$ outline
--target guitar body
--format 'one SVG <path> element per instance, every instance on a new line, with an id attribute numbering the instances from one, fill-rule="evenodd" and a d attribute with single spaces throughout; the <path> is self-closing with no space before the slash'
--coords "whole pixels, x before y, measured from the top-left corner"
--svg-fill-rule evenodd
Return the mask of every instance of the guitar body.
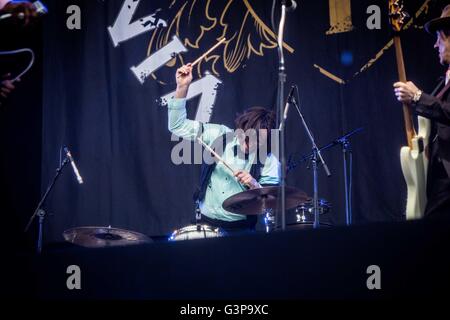
<path id="1" fill-rule="evenodd" d="M 407 187 L 407 194 L 406 217 L 407 220 L 419 219 L 423 217 L 425 210 L 427 200 L 426 191 L 426 183 L 427 177 L 428 159 L 425 151 L 429 140 L 431 128 L 430 120 L 419 116 L 418 119 L 418 132 L 412 140 L 412 147 L 407 146 L 402 147 L 400 152 L 401 166 Z"/>

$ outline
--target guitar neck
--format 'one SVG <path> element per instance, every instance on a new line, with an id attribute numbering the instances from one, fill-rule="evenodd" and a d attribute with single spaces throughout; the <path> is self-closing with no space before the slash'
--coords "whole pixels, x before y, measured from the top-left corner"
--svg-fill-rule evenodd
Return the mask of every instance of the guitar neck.
<path id="1" fill-rule="evenodd" d="M 414 128 L 412 114 L 408 104 L 403 103 L 403 112 L 405 128 L 408 145 L 411 149 L 412 145 L 412 139 L 417 135 Z M 398 75 L 401 82 L 406 82 L 407 80 L 404 61 L 402 48 L 401 41 L 399 36 L 394 36 L 394 40 L 396 55 Z"/>

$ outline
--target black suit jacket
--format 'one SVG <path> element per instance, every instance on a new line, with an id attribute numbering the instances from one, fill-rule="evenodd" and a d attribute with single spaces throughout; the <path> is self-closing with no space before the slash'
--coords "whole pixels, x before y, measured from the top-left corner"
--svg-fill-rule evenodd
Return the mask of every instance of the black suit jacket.
<path id="1" fill-rule="evenodd" d="M 441 159 L 448 177 L 450 178 L 450 93 L 450 88 L 444 95 L 442 99 L 438 99 L 430 94 L 423 93 L 421 97 L 415 106 L 416 113 L 419 115 L 434 121 L 435 130 L 431 131 L 437 132 L 437 139 L 434 140 L 435 136 L 433 134 L 430 139 L 431 149 L 435 149 L 436 152 L 433 152 L 432 156 L 437 156 Z"/>

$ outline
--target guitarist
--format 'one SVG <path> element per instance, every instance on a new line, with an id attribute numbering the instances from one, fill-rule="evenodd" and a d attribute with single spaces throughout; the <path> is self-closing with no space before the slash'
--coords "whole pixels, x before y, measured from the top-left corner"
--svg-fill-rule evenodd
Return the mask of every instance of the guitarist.
<path id="1" fill-rule="evenodd" d="M 18 38 L 21 33 L 27 27 L 31 27 L 38 17 L 38 12 L 31 2 L 27 1 L 22 1 L 0 0 L 0 32 L 1 46 L 0 51 L 5 49 L 5 45 L 9 47 L 11 44 L 16 42 L 15 38 Z M 9 95 L 15 88 L 14 82 L 12 80 L 10 71 L 8 67 L 3 65 L 3 57 L 0 61 L 0 109 L 2 109 Z M 15 81 L 20 82 L 20 78 Z M 15 41 L 10 41 L 12 39 Z"/>
<path id="2" fill-rule="evenodd" d="M 441 64 L 449 67 L 446 74 L 445 85 L 442 83 L 437 91 L 439 93 L 435 96 L 422 92 L 413 82 L 398 82 L 394 84 L 396 97 L 401 102 L 411 105 L 417 114 L 432 120 L 432 129 L 429 144 L 429 162 L 427 182 L 427 205 L 425 211 L 425 217 L 429 218 L 450 219 L 450 6 L 448 4 L 444 9 L 440 18 L 434 19 L 425 24 L 425 28 L 429 33 L 437 35 L 437 40 L 433 48 L 439 49 L 439 58 Z"/>

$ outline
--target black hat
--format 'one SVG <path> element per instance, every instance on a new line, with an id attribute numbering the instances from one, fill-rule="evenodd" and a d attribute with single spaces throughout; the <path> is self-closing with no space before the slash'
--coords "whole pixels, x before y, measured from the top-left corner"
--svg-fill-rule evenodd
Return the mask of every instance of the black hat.
<path id="1" fill-rule="evenodd" d="M 443 30 L 450 29 L 450 5 L 447 5 L 443 10 L 441 16 L 441 17 L 432 20 L 426 23 L 425 26 L 426 31 L 430 33 L 434 33 L 439 30 Z"/>

